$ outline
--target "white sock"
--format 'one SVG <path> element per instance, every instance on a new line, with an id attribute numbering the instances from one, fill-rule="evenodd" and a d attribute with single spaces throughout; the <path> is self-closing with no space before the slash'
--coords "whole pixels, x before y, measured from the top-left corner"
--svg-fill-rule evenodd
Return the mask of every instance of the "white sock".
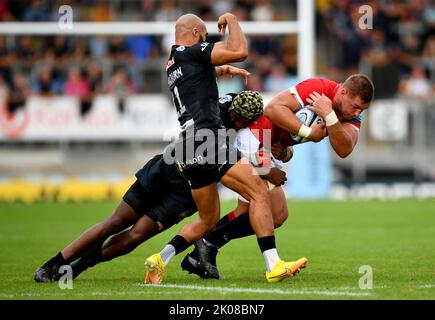
<path id="1" fill-rule="evenodd" d="M 168 243 L 160 253 L 162 260 L 165 265 L 167 265 L 172 258 L 176 255 L 176 252 L 174 246 Z"/>
<path id="2" fill-rule="evenodd" d="M 280 260 L 276 248 L 272 249 L 270 249 L 263 252 L 263 256 L 265 260 L 267 272 L 270 272 Z"/>

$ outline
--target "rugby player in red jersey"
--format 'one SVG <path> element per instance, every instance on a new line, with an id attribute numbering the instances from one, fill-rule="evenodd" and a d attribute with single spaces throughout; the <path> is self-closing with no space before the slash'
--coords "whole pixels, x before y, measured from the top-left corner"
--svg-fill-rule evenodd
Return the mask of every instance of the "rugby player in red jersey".
<path id="1" fill-rule="evenodd" d="M 263 144 L 263 130 L 268 130 L 272 133 L 273 155 L 280 159 L 290 160 L 292 151 L 286 147 L 296 144 L 291 138 L 289 132 L 316 142 L 321 140 L 328 135 L 332 147 L 339 157 L 345 158 L 351 153 L 357 143 L 361 120 L 361 113 L 368 108 L 374 96 L 374 86 L 367 76 L 359 74 L 354 74 L 341 83 L 321 78 L 314 78 L 306 80 L 281 92 L 272 99 L 265 108 L 265 113 L 247 129 L 241 130 L 238 135 L 246 135 L 245 141 L 240 144 L 261 148 Z M 245 214 L 249 208 L 249 204 L 239 200 L 238 207 L 222 218 L 216 227 L 203 238 L 195 243 L 195 249 L 184 258 L 181 265 L 183 269 L 202 277 L 219 279 L 219 273 L 216 264 L 216 257 L 218 249 L 233 239 L 244 237 L 254 234 L 249 222 L 249 216 Z M 275 192 L 272 203 L 281 210 L 273 210 L 275 228 L 279 226 L 286 220 L 288 213 L 284 194 L 280 188 L 274 188 L 271 193 Z M 302 124 L 296 116 L 296 112 L 305 106 L 324 119 L 325 123 L 315 124 L 311 127 Z"/>

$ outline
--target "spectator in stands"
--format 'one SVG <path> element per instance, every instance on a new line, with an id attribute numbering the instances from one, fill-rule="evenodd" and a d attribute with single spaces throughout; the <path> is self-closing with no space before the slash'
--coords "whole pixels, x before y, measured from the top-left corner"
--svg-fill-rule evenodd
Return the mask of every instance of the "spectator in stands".
<path id="1" fill-rule="evenodd" d="M 124 99 L 129 95 L 135 93 L 135 87 L 133 81 L 129 78 L 124 67 L 117 67 L 114 72 L 109 83 L 106 85 L 105 92 L 113 95 L 117 97 L 119 105 L 119 109 L 122 113 L 124 110 Z"/>
<path id="2" fill-rule="evenodd" d="M 33 86 L 33 92 L 40 95 L 47 96 L 51 96 L 56 94 L 60 94 L 62 91 L 62 85 L 61 81 L 57 79 L 54 75 L 52 67 L 48 66 L 44 66 L 40 72 Z"/>
<path id="3" fill-rule="evenodd" d="M 211 1 L 211 6 L 213 13 L 215 17 L 218 17 L 222 15 L 227 12 L 233 12 L 234 2 L 235 1 L 229 0 L 222 0 L 218 1 Z"/>
<path id="4" fill-rule="evenodd" d="M 155 19 L 156 15 L 156 0 L 142 0 L 141 3 L 141 20 L 144 21 L 152 21 Z"/>
<path id="5" fill-rule="evenodd" d="M 14 112 L 20 108 L 22 108 L 25 106 L 27 98 L 31 95 L 31 89 L 28 82 L 26 78 L 23 74 L 18 73 L 14 75 L 13 82 L 9 97 L 9 111 Z"/>
<path id="6" fill-rule="evenodd" d="M 265 81 L 264 88 L 267 92 L 274 92 L 276 93 L 286 89 L 298 83 L 297 78 L 289 76 L 286 72 L 285 68 L 281 63 L 277 63 L 272 66 L 271 70 Z"/>
<path id="7" fill-rule="evenodd" d="M 10 50 L 9 51 L 6 45 L 6 37 L 2 35 L 0 35 L 0 76 L 10 85 L 12 82 L 12 70 L 11 66 L 12 66 L 15 59 L 15 57 Z"/>
<path id="8" fill-rule="evenodd" d="M 106 0 L 98 0 L 94 2 L 96 2 L 90 11 L 90 20 L 96 22 L 107 22 L 114 21 L 116 17 L 115 12 L 112 10 L 111 6 L 111 2 Z"/>
<path id="9" fill-rule="evenodd" d="M 24 20 L 27 21 L 47 21 L 49 16 L 45 3 L 41 0 L 33 0 L 31 4 L 25 12 L 24 15 Z"/>
<path id="10" fill-rule="evenodd" d="M 432 86 L 430 81 L 428 78 L 426 70 L 421 65 L 415 65 L 412 70 L 408 78 L 402 80 L 400 84 L 400 94 L 404 96 L 419 99 L 428 99 L 431 95 L 435 93 Z"/>
<path id="11" fill-rule="evenodd" d="M 404 37 L 403 41 L 400 46 L 399 53 L 397 59 L 399 63 L 401 68 L 402 74 L 409 74 L 417 61 L 416 61 L 419 56 L 421 52 L 421 44 L 420 39 L 417 35 L 413 34 L 409 34 Z"/>
<path id="12" fill-rule="evenodd" d="M 152 54 L 153 49 L 156 45 L 156 42 L 153 36 L 145 35 L 137 35 L 133 36 L 129 36 L 127 39 L 127 46 L 133 58 L 137 61 L 143 62 L 149 58 Z"/>
<path id="13" fill-rule="evenodd" d="M 89 92 L 90 91 L 90 87 L 88 82 L 82 75 L 80 69 L 76 67 L 72 67 L 69 71 L 68 74 L 68 78 L 65 83 L 64 86 L 64 93 L 68 95 L 76 96 L 80 98 L 82 98 L 86 96 Z"/>
<path id="14" fill-rule="evenodd" d="M 131 55 L 128 47 L 125 41 L 124 37 L 117 35 L 118 36 L 113 36 L 110 38 L 107 53 L 107 58 L 108 58 L 113 61 L 119 62 L 120 61 L 125 62 L 129 59 Z"/>
<path id="15" fill-rule="evenodd" d="M 90 52 L 87 39 L 83 37 L 78 37 L 73 40 L 75 40 L 74 45 L 74 49 L 72 50 L 70 55 L 72 64 L 82 64 L 87 63 L 90 58 Z"/>
<path id="16" fill-rule="evenodd" d="M 246 6 L 241 4 L 240 2 L 236 2 L 236 4 L 233 9 L 232 12 L 237 18 L 240 21 L 246 21 L 250 20 L 249 14 L 250 12 L 250 8 Z"/>
<path id="17" fill-rule="evenodd" d="M 277 60 L 276 59 L 273 53 L 270 53 L 265 55 L 261 55 L 254 51 L 250 52 L 249 60 L 247 62 L 248 64 L 247 69 L 252 73 L 250 74 L 257 73 L 263 78 L 265 78 L 268 74 L 271 66 L 275 64 Z"/>
<path id="18" fill-rule="evenodd" d="M 89 84 L 91 92 L 95 95 L 100 93 L 103 91 L 102 84 L 102 71 L 100 65 L 94 60 L 92 60 L 88 65 L 86 70 L 86 74 Z"/>
<path id="19" fill-rule="evenodd" d="M 2 107 L 8 101 L 9 97 L 9 87 L 3 76 L 0 73 L 0 107 Z"/>
<path id="20" fill-rule="evenodd" d="M 0 21 L 9 21 L 14 19 L 9 9 L 8 1 L 6 0 L 0 0 Z"/>
<path id="21" fill-rule="evenodd" d="M 58 36 L 55 36 L 50 47 L 53 51 L 56 62 L 57 63 L 63 64 L 67 58 L 68 59 L 70 57 L 71 51 L 67 43 L 66 37 L 61 35 L 56 35 Z"/>
<path id="22" fill-rule="evenodd" d="M 296 75 L 298 70 L 297 69 L 297 37 L 292 35 L 288 36 L 282 38 L 280 45 L 280 50 L 278 51 L 280 55 L 279 60 L 278 58 L 278 63 L 282 63 L 285 68 L 286 73 L 293 75 Z"/>
<path id="23" fill-rule="evenodd" d="M 92 22 L 110 22 L 116 19 L 115 13 L 112 9 L 109 1 L 105 0 L 99 0 L 96 5 L 92 9 L 89 16 L 89 20 Z M 94 58 L 101 58 L 105 57 L 107 51 L 108 43 L 108 37 L 101 35 L 91 37 L 90 46 L 90 52 Z"/>
<path id="24" fill-rule="evenodd" d="M 432 83 L 435 83 L 435 34 L 428 37 L 424 48 L 422 53 L 421 62 L 429 69 L 430 73 L 430 79 Z M 434 25 L 434 29 L 435 31 L 435 27 Z"/>
<path id="25" fill-rule="evenodd" d="M 176 21 L 183 13 L 178 2 L 178 0 L 162 0 L 160 8 L 157 10 L 156 15 L 156 20 L 159 21 Z"/>
<path id="26" fill-rule="evenodd" d="M 428 60 L 434 60 L 435 62 L 435 34 L 428 37 L 424 48 L 423 51 L 422 56 L 423 60 L 427 59 Z"/>
<path id="27" fill-rule="evenodd" d="M 28 35 L 24 35 L 19 38 L 18 42 L 18 46 L 16 49 L 16 56 L 21 68 L 23 68 L 24 73 L 29 73 L 33 65 L 37 58 L 36 51 L 34 47 L 34 43 L 32 37 Z"/>
<path id="28" fill-rule="evenodd" d="M 248 79 L 248 83 L 246 86 L 246 90 L 256 91 L 259 92 L 263 92 L 264 88 L 263 87 L 263 81 L 259 74 L 257 73 L 251 73 L 251 74 Z"/>
<path id="29" fill-rule="evenodd" d="M 433 30 L 435 30 L 435 6 L 432 1 L 432 5 L 426 6 L 423 14 L 423 21 L 428 24 L 429 27 Z"/>
<path id="30" fill-rule="evenodd" d="M 64 85 L 64 93 L 67 95 L 74 96 L 80 99 L 81 114 L 83 115 L 87 113 L 90 109 L 92 104 L 92 95 L 88 81 L 83 76 L 80 69 L 76 67 L 72 67 L 68 73 L 68 78 Z"/>
<path id="31" fill-rule="evenodd" d="M 257 0 L 255 7 L 252 9 L 251 16 L 254 21 L 272 21 L 274 17 L 274 10 L 271 4 L 271 0 L 259 0 L 258 2 Z"/>
<path id="32" fill-rule="evenodd" d="M 396 51 L 391 47 L 387 45 L 386 36 L 385 32 L 382 30 L 372 30 L 371 35 L 370 44 L 368 48 L 364 50 L 363 55 L 365 61 L 370 67 L 372 76 L 371 78 L 376 88 L 376 94 L 377 98 L 391 98 L 395 96 L 397 92 L 400 79 L 400 67 L 396 60 Z"/>

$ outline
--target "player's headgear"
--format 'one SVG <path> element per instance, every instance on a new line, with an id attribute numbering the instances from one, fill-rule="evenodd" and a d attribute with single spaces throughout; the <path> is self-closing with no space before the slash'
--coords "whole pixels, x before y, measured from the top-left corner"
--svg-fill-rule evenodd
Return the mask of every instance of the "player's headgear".
<path id="1" fill-rule="evenodd" d="M 241 116 L 247 120 L 251 120 L 253 121 L 260 117 L 263 113 L 263 100 L 260 94 L 256 91 L 251 91 L 247 90 L 239 93 L 233 100 L 229 110 L 234 112 Z"/>

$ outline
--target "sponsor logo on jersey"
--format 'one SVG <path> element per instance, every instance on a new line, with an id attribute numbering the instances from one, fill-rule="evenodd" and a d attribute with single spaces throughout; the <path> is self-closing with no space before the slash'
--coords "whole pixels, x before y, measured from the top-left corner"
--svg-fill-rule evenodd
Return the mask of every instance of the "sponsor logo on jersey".
<path id="1" fill-rule="evenodd" d="M 180 46 L 176 48 L 176 52 L 177 51 L 181 52 L 185 50 L 185 47 L 184 46 Z"/>
<path id="2" fill-rule="evenodd" d="M 197 157 L 193 157 L 193 158 L 188 160 L 185 162 L 181 162 L 177 161 L 179 166 L 184 169 L 187 165 L 188 166 L 194 165 L 198 163 L 203 163 L 204 159 L 202 155 L 198 155 Z"/>
<path id="3" fill-rule="evenodd" d="M 202 43 L 201 46 L 201 51 L 204 51 L 205 49 L 209 44 L 208 42 L 204 42 L 206 43 Z"/>
<path id="4" fill-rule="evenodd" d="M 168 70 L 174 63 L 175 65 L 175 62 L 173 58 L 169 60 L 168 61 L 166 65 L 166 70 Z"/>

